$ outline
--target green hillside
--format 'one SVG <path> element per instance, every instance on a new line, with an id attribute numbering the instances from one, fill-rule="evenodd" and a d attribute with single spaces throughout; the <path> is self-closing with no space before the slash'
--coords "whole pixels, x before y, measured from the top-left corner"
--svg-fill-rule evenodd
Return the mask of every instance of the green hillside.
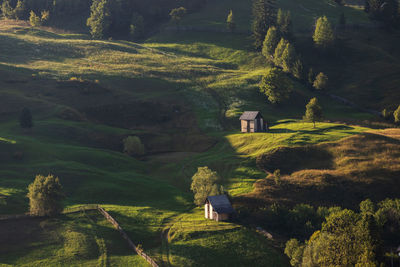
<path id="1" fill-rule="evenodd" d="M 258 82 L 269 66 L 261 55 L 251 49 L 252 41 L 247 33 L 250 23 L 250 1 L 222 1 L 212 1 L 201 11 L 188 15 L 181 23 L 187 26 L 206 27 L 199 30 L 174 30 L 168 22 L 158 33 L 142 43 L 117 40 L 91 40 L 88 35 L 62 32 L 51 28 L 34 28 L 21 21 L 2 21 L 0 27 L 0 215 L 28 212 L 27 187 L 37 174 L 53 174 L 59 177 L 66 193 L 65 208 L 88 204 L 100 204 L 115 217 L 136 244 L 140 244 L 156 261 L 168 266 L 224 265 L 245 266 L 256 263 L 260 266 L 289 266 L 279 242 L 270 241 L 256 233 L 254 229 L 236 222 L 220 223 L 203 220 L 203 210 L 194 206 L 190 189 L 191 178 L 199 166 L 207 166 L 217 171 L 226 190 L 233 197 L 251 193 L 255 183 L 267 175 L 257 167 L 255 158 L 280 146 L 292 147 L 336 141 L 371 129 L 331 122 L 374 120 L 372 115 L 334 101 L 324 94 L 312 91 L 296 80 L 294 93 L 288 103 L 277 106 L 271 105 L 258 91 Z M 33 220 L 25 225 L 27 232 L 39 236 L 20 247 L 20 237 L 10 246 L 5 242 L 0 242 L 0 250 L 7 248 L 7 254 L 1 253 L 0 264 L 49 266 L 66 265 L 105 266 L 146 265 L 139 257 L 130 252 L 117 232 L 97 214 L 79 214 L 48 220 Z M 320 3 L 311 11 L 307 0 L 300 10 L 293 1 L 285 0 L 278 5 L 292 10 L 297 32 L 302 32 L 311 25 L 315 16 L 329 10 L 329 16 L 335 17 L 342 10 L 328 9 L 330 1 Z M 239 134 L 238 116 L 245 110 L 260 110 L 272 125 L 269 133 Z M 306 103 L 314 96 L 318 97 L 323 108 L 326 121 L 313 128 L 312 124 L 301 121 Z M 139 136 L 146 148 L 147 155 L 136 159 L 123 153 L 122 139 L 131 135 Z M 234 34 L 209 29 L 225 29 L 224 21 L 229 9 L 235 10 L 240 31 Z M 35 127 L 29 131 L 19 128 L 18 117 L 22 107 L 31 108 Z M 360 11 L 344 6 L 345 13 L 355 23 L 364 23 L 367 17 Z M 0 221 L 3 236 L 13 225 Z M 340 86 L 338 93 L 347 90 Z M 222 262 L 222 255 L 230 259 Z"/>

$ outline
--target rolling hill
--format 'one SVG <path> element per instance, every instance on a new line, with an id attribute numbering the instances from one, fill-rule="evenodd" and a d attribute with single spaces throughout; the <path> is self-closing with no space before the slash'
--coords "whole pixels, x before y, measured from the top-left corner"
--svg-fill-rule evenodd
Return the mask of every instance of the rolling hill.
<path id="1" fill-rule="evenodd" d="M 374 120 L 373 115 L 334 101 L 324 94 L 312 91 L 296 81 L 295 91 L 289 103 L 278 106 L 269 105 L 257 89 L 260 78 L 270 66 L 259 53 L 252 50 L 248 31 L 250 23 L 250 1 L 210 1 L 208 6 L 196 13 L 188 15 L 181 23 L 189 29 L 177 31 L 167 23 L 158 33 L 142 43 L 117 40 L 91 40 L 88 35 L 67 32 L 51 28 L 33 28 L 21 21 L 2 21 L 0 25 L 0 185 L 0 214 L 24 213 L 28 210 L 26 188 L 36 175 L 50 173 L 59 176 L 67 196 L 65 206 L 71 208 L 86 204 L 101 204 L 116 218 L 135 242 L 139 244 L 157 261 L 167 266 L 194 266 L 249 265 L 256 261 L 259 266 L 288 266 L 288 261 L 277 244 L 260 236 L 251 228 L 235 222 L 219 223 L 202 220 L 202 209 L 194 207 L 189 189 L 192 176 L 199 166 L 208 166 L 218 172 L 227 191 L 233 197 L 256 194 L 267 173 L 256 165 L 256 158 L 280 147 L 297 147 L 306 145 L 327 146 L 326 142 L 340 145 L 342 138 L 362 138 L 370 128 L 329 122 L 351 120 Z M 14 239 L 13 247 L 2 242 L 0 263 L 12 265 L 105 265 L 145 264 L 140 258 L 129 251 L 118 234 L 97 214 L 64 215 L 54 220 L 33 220 L 26 224 L 26 231 L 33 234 L 33 238 L 20 247 L 21 237 Z M 282 7 L 292 10 L 300 43 L 306 43 L 302 37 L 317 15 L 327 12 L 333 18 L 342 12 L 329 2 L 305 1 L 300 10 L 294 1 L 286 0 L 278 3 Z M 238 134 L 238 114 L 248 109 L 261 111 L 273 125 L 270 133 Z M 318 96 L 323 107 L 326 121 L 313 128 L 312 124 L 301 121 L 305 105 L 312 96 Z M 122 139 L 132 135 L 141 137 L 147 151 L 146 157 L 134 158 L 123 153 Z M 30 131 L 21 130 L 18 124 L 18 115 L 23 106 L 32 109 L 35 127 Z M 240 31 L 233 34 L 223 31 L 225 18 L 230 8 L 236 12 Z M 344 11 L 352 23 L 366 23 L 366 17 L 360 10 L 344 7 Z M 15 225 L 1 221 L 0 235 L 7 233 Z M 360 83 L 354 77 L 350 77 L 347 84 Z M 223 263 L 220 255 L 229 255 L 229 260 Z M 338 87 L 338 93 L 346 91 L 346 87 Z M 23 251 L 33 251 L 22 257 Z M 293 196 L 292 202 L 301 201 Z M 297 180 L 293 173 L 290 179 Z M 340 204 L 334 200 L 329 204 Z"/>

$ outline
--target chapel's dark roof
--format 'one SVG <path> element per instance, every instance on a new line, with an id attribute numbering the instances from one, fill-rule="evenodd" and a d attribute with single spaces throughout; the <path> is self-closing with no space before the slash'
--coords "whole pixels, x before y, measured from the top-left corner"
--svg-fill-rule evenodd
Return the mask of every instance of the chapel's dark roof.
<path id="1" fill-rule="evenodd" d="M 210 203 L 215 211 L 220 214 L 223 213 L 234 213 L 234 210 L 227 196 L 225 195 L 220 195 L 216 196 L 211 196 L 207 197 L 207 199 Z"/>
<path id="2" fill-rule="evenodd" d="M 256 118 L 260 113 L 259 111 L 246 111 L 241 115 L 240 120 L 255 120 Z"/>

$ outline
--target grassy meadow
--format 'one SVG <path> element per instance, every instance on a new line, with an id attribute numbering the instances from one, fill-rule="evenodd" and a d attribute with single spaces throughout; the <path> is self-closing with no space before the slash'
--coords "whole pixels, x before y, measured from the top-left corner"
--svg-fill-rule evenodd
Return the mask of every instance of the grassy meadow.
<path id="1" fill-rule="evenodd" d="M 250 1 L 220 1 L 214 2 L 198 13 L 190 14 L 182 21 L 182 25 L 222 29 L 228 10 L 232 8 L 236 14 L 239 32 L 232 34 L 224 32 L 162 31 L 140 44 L 121 40 L 91 40 L 87 34 L 68 33 L 48 28 L 32 28 L 23 22 L 1 21 L 0 29 L 0 214 L 16 214 L 28 211 L 27 188 L 37 174 L 53 174 L 59 177 L 66 194 L 65 207 L 75 207 L 85 204 L 100 204 L 114 216 L 135 243 L 140 244 L 156 261 L 168 266 L 245 266 L 256 263 L 260 266 L 289 266 L 288 262 L 279 245 L 260 236 L 253 229 L 236 222 L 220 223 L 204 220 L 202 209 L 194 207 L 190 186 L 191 178 L 199 166 L 207 166 L 217 171 L 226 190 L 233 197 L 248 196 L 257 191 L 267 174 L 256 165 L 256 158 L 277 148 L 331 143 L 372 130 L 365 127 L 340 124 L 336 121 L 374 119 L 370 114 L 332 101 L 326 95 L 311 90 L 295 81 L 295 91 L 289 103 L 278 106 L 271 105 L 258 91 L 258 84 L 269 65 L 260 54 L 253 51 L 248 33 L 250 22 Z M 145 262 L 133 254 L 115 230 L 97 213 L 78 213 L 73 215 L 63 215 L 55 219 L 6 222 L 0 221 L 0 236 L 5 236 L 11 228 L 16 237 L 9 244 L 0 237 L 0 265 L 37 266 L 81 265 L 90 266 L 146 266 Z M 300 5 L 294 0 L 281 0 L 279 6 L 292 10 L 295 28 L 299 33 L 312 26 L 313 19 L 327 10 L 332 19 L 343 11 L 329 7 L 332 1 L 306 1 Z M 238 116 L 245 110 L 260 110 L 271 125 L 269 133 L 240 134 Z M 314 125 L 301 121 L 306 103 L 317 95 L 323 107 L 326 121 Z M 145 157 L 135 158 L 123 153 L 122 140 L 132 134 L 141 138 L 148 152 Z M 18 115 L 23 106 L 32 109 L 35 127 L 28 132 L 18 126 Z M 362 11 L 343 6 L 350 23 L 366 23 L 366 17 Z M 32 238 L 26 241 L 17 231 L 21 225 Z"/>

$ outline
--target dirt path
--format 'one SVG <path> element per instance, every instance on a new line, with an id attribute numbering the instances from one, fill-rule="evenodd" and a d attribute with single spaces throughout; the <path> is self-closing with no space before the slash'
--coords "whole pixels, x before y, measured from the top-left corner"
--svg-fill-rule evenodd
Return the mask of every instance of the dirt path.
<path id="1" fill-rule="evenodd" d="M 161 246 L 162 258 L 163 266 L 167 266 L 167 267 L 171 266 L 170 259 L 169 245 L 168 236 L 170 229 L 171 228 L 167 228 L 163 230 L 161 234 L 162 248 Z"/>

